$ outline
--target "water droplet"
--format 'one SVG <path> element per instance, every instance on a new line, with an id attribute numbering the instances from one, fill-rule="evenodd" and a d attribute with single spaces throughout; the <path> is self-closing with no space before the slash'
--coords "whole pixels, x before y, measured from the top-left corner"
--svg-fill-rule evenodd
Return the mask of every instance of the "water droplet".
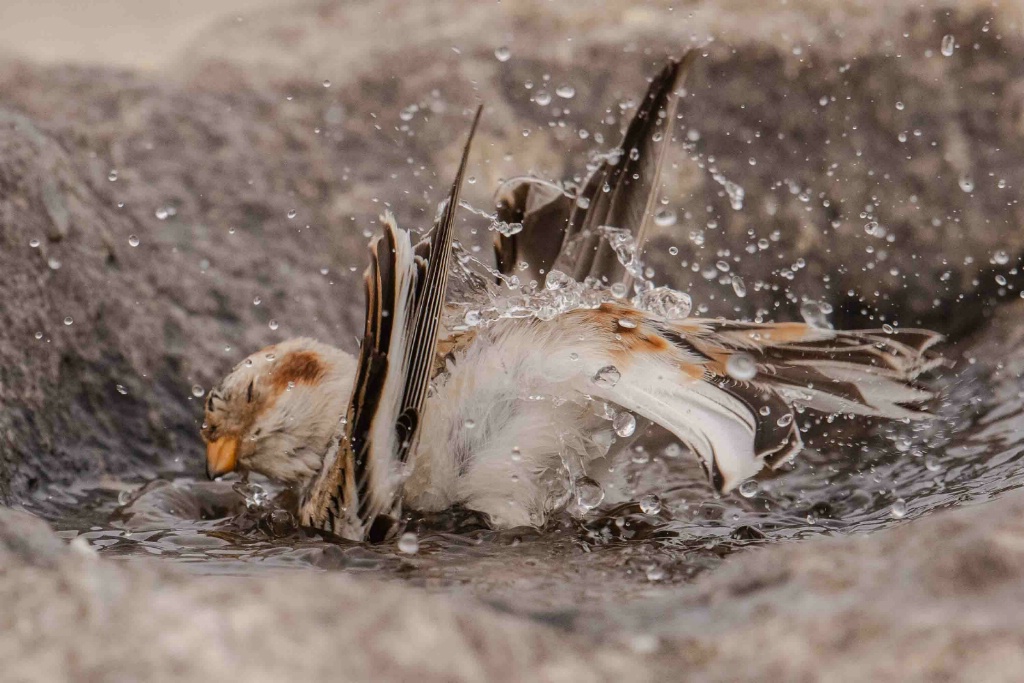
<path id="1" fill-rule="evenodd" d="M 569 85 L 562 85 L 556 89 L 556 94 L 560 97 L 564 99 L 570 99 L 574 97 L 575 93 L 575 88 Z"/>
<path id="2" fill-rule="evenodd" d="M 793 421 L 794 417 L 792 413 L 787 413 L 778 418 L 776 423 L 778 426 L 783 427 L 789 426 Z"/>
<path id="3" fill-rule="evenodd" d="M 972 178 L 965 174 L 960 176 L 958 183 L 961 190 L 966 193 L 970 193 L 973 192 L 975 186 Z"/>
<path id="4" fill-rule="evenodd" d="M 293 208 L 293 209 L 288 210 L 286 215 L 288 219 L 293 219 L 295 218 L 297 214 L 297 210 Z"/>
<path id="5" fill-rule="evenodd" d="M 155 216 L 157 219 L 162 221 L 167 219 L 171 213 L 167 207 L 160 207 L 155 210 Z"/>
<path id="6" fill-rule="evenodd" d="M 644 514 L 655 515 L 659 513 L 661 509 L 661 502 L 659 497 L 653 493 L 642 496 L 639 502 L 640 509 Z"/>
<path id="7" fill-rule="evenodd" d="M 595 374 L 592 379 L 593 383 L 603 387 L 610 388 L 615 386 L 619 381 L 621 377 L 620 371 L 613 365 L 609 365 L 601 368 Z"/>
<path id="8" fill-rule="evenodd" d="M 419 542 L 418 537 L 415 533 L 409 532 L 404 532 L 399 538 L 397 544 L 398 550 L 403 553 L 412 555 L 418 553 L 419 549 Z"/>
<path id="9" fill-rule="evenodd" d="M 654 219 L 655 224 L 661 227 L 668 227 L 676 224 L 677 220 L 677 214 L 673 209 L 665 207 L 661 209 L 655 214 Z"/>
<path id="10" fill-rule="evenodd" d="M 119 506 L 123 506 L 128 504 L 131 499 L 132 495 L 132 491 L 128 489 L 124 489 L 119 492 L 117 498 L 117 502 Z"/>
<path id="11" fill-rule="evenodd" d="M 813 300 L 807 300 L 802 303 L 800 309 L 801 316 L 806 324 L 812 327 L 820 329 L 834 329 L 828 317 L 833 310 L 830 304 Z"/>
<path id="12" fill-rule="evenodd" d="M 580 477 L 575 481 L 576 498 L 576 502 L 578 506 L 584 514 L 600 505 L 606 495 L 603 489 L 596 481 L 588 477 Z"/>
<path id="13" fill-rule="evenodd" d="M 262 302 L 261 298 L 259 296 L 255 296 L 253 300 L 253 305 L 255 306 L 259 306 Z"/>
<path id="14" fill-rule="evenodd" d="M 895 519 L 901 519 L 907 515 L 907 505 L 905 500 L 899 497 L 892 505 L 890 511 L 891 516 Z"/>
<path id="15" fill-rule="evenodd" d="M 331 86 L 331 82 L 329 79 L 325 79 L 321 82 L 324 88 L 328 88 Z"/>
<path id="16" fill-rule="evenodd" d="M 34 249 L 37 248 L 41 245 L 41 241 L 37 238 L 33 238 L 29 240 L 29 246 Z"/>
<path id="17" fill-rule="evenodd" d="M 44 335 L 41 331 L 37 331 L 34 335 L 35 339 L 40 340 L 42 339 Z"/>
<path id="18" fill-rule="evenodd" d="M 741 276 L 734 274 L 731 277 L 731 284 L 735 294 L 740 298 L 744 298 L 747 294 L 745 282 Z"/>
<path id="19" fill-rule="evenodd" d="M 510 59 L 511 55 L 510 49 L 506 46 L 500 46 L 495 49 L 494 54 L 496 59 L 500 62 L 506 62 Z"/>
<path id="20" fill-rule="evenodd" d="M 198 385 L 192 385 L 191 392 L 194 397 L 198 398 L 203 396 L 205 392 L 202 386 Z"/>
<path id="21" fill-rule="evenodd" d="M 472 419 L 466 419 L 463 423 L 464 429 L 475 429 L 477 423 Z"/>
<path id="22" fill-rule="evenodd" d="M 665 286 L 661 286 L 644 291 L 639 294 L 636 302 L 638 307 L 651 313 L 663 319 L 672 321 L 685 319 L 690 315 L 692 308 L 692 299 L 688 294 L 680 292 Z"/>
<path id="23" fill-rule="evenodd" d="M 136 235 L 133 234 L 128 236 L 128 242 L 131 247 L 137 247 L 140 243 L 140 238 Z"/>
<path id="24" fill-rule="evenodd" d="M 555 291 L 562 290 L 576 283 L 573 278 L 560 270 L 555 269 L 548 272 L 545 278 L 545 286 L 547 290 Z"/>
<path id="25" fill-rule="evenodd" d="M 732 378 L 738 381 L 748 381 L 754 378 L 757 374 L 758 370 L 756 361 L 750 354 L 743 352 L 738 352 L 730 355 L 726 363 L 726 372 Z"/>
<path id="26" fill-rule="evenodd" d="M 1010 258 L 1008 253 L 1003 250 L 998 250 L 993 256 L 993 263 L 997 265 L 1005 265 L 1009 263 Z"/>
<path id="27" fill-rule="evenodd" d="M 511 455 L 510 457 L 513 462 L 518 462 L 522 460 L 521 450 L 518 446 L 514 446 L 511 450 Z"/>
<path id="28" fill-rule="evenodd" d="M 665 578 L 665 570 L 660 564 L 652 564 L 647 567 L 645 571 L 646 576 L 649 581 L 654 582 L 659 581 Z"/>
<path id="29" fill-rule="evenodd" d="M 576 206 L 583 210 L 589 209 L 590 204 L 590 200 L 586 197 L 580 196 L 576 198 Z"/>
<path id="30" fill-rule="evenodd" d="M 752 498 L 760 491 L 759 483 L 755 480 L 749 479 L 740 484 L 739 491 L 742 496 L 746 498 Z"/>
<path id="31" fill-rule="evenodd" d="M 47 260 L 47 264 L 50 269 L 55 271 L 60 269 L 62 265 L 61 261 L 55 258 L 51 258 Z"/>
<path id="32" fill-rule="evenodd" d="M 68 316 L 64 318 L 63 322 L 65 326 L 71 326 L 74 322 L 72 316 Z"/>
<path id="33" fill-rule="evenodd" d="M 535 94 L 534 99 L 535 103 L 541 106 L 547 106 L 551 101 L 551 95 L 547 91 L 541 90 Z"/>
<path id="34" fill-rule="evenodd" d="M 616 298 L 620 299 L 626 296 L 628 292 L 627 288 L 625 284 L 621 282 L 616 282 L 611 285 L 610 290 L 611 294 Z"/>
<path id="35" fill-rule="evenodd" d="M 939 470 L 941 466 L 938 458 L 930 455 L 925 458 L 925 467 L 930 471 L 934 472 Z"/>
<path id="36" fill-rule="evenodd" d="M 899 101 L 898 100 L 895 104 L 895 108 L 900 111 L 904 110 L 905 106 L 903 102 Z"/>
<path id="37" fill-rule="evenodd" d="M 119 394 L 123 395 L 127 395 L 128 394 L 128 390 L 127 389 L 124 385 L 120 384 L 116 384 L 116 390 Z"/>
<path id="38" fill-rule="evenodd" d="M 273 319 L 269 321 L 268 325 L 271 330 L 277 330 L 279 326 L 279 323 L 275 320 Z"/>
<path id="39" fill-rule="evenodd" d="M 637 327 L 637 323 L 633 320 L 626 318 L 621 318 L 617 320 L 618 327 L 625 329 L 634 329 Z"/>
<path id="40" fill-rule="evenodd" d="M 951 34 L 947 34 L 943 36 L 941 43 L 941 54 L 944 56 L 949 57 L 953 55 L 956 46 L 955 37 Z"/>
<path id="41" fill-rule="evenodd" d="M 612 423 L 614 431 L 621 437 L 628 437 L 634 434 L 636 427 L 636 419 L 631 413 L 624 411 L 616 415 Z"/>
<path id="42" fill-rule="evenodd" d="M 115 182 L 118 178 L 118 171 L 115 169 L 111 169 L 108 174 L 108 180 L 111 182 Z"/>

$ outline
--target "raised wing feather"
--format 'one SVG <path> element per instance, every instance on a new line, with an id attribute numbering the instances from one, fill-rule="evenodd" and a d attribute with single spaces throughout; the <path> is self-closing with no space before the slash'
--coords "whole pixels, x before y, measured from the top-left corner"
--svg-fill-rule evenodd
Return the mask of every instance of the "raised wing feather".
<path id="1" fill-rule="evenodd" d="M 352 540 L 384 540 L 393 528 L 393 518 L 400 504 L 398 493 L 402 477 L 401 469 L 416 442 L 424 398 L 437 346 L 437 330 L 444 299 L 456 211 L 470 147 L 482 107 L 478 108 L 464 149 L 458 173 L 438 219 L 427 250 L 412 245 L 408 232 L 398 229 L 390 215 L 384 218 L 384 234 L 371 245 L 371 262 L 365 275 L 367 303 L 365 332 L 360 352 L 355 386 L 346 417 L 344 434 L 335 442 L 316 481 L 305 498 L 300 513 L 302 524 L 323 529 Z"/>
<path id="2" fill-rule="evenodd" d="M 529 178 L 512 179 L 500 187 L 496 197 L 499 220 L 522 223 L 522 231 L 512 236 L 496 235 L 495 251 L 499 272 L 510 275 L 521 261 L 528 264 L 524 279 L 543 282 L 543 274 L 553 268 L 569 274 L 579 281 L 592 277 L 609 284 L 620 281 L 629 284 L 631 277 L 599 230 L 604 225 L 629 231 L 639 254 L 642 250 L 653 214 L 664 160 L 672 135 L 678 99 L 677 94 L 697 54 L 691 50 L 680 61 L 670 60 L 652 83 L 627 129 L 614 160 L 606 159 L 591 173 L 577 200 L 554 189 L 549 183 Z"/>

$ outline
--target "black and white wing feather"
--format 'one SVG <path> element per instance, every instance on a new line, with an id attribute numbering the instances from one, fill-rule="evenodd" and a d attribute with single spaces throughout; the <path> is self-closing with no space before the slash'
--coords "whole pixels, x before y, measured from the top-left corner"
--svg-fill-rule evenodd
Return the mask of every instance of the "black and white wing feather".
<path id="1" fill-rule="evenodd" d="M 654 212 L 664 159 L 672 137 L 679 91 L 696 56 L 691 50 L 680 61 L 670 60 L 654 80 L 630 123 L 614 158 L 605 159 L 591 174 L 577 199 L 567 196 L 549 183 L 529 178 L 512 179 L 501 186 L 496 196 L 499 220 L 522 223 L 523 229 L 517 234 L 495 236 L 495 251 L 499 272 L 510 275 L 521 261 L 529 264 L 523 277 L 543 283 L 543 274 L 553 268 L 568 274 L 580 282 L 591 276 L 607 284 L 622 282 L 628 285 L 632 277 L 616 256 L 614 249 L 599 228 L 607 226 L 625 231 L 633 239 L 638 255 L 642 250 Z"/>
<path id="2" fill-rule="evenodd" d="M 342 432 L 332 445 L 320 474 L 304 497 L 300 513 L 302 523 L 353 540 L 383 541 L 393 529 L 394 518 L 400 508 L 400 489 L 405 464 L 414 449 L 437 342 L 438 325 L 444 301 L 456 210 L 472 140 L 481 111 L 478 107 L 456 178 L 431 235 L 428 249 L 413 246 L 408 232 L 397 227 L 391 215 L 384 216 L 384 234 L 371 244 L 371 261 L 365 275 L 367 304 L 365 327 L 354 388 Z"/>

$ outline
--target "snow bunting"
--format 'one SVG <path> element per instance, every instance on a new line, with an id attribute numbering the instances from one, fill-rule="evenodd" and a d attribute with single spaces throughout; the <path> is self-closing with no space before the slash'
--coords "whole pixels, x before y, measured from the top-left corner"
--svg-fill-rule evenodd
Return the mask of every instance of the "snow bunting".
<path id="1" fill-rule="evenodd" d="M 497 277 L 505 286 L 527 281 L 505 313 L 467 323 L 466 307 L 445 300 L 459 196 L 479 108 L 453 185 L 429 238 L 417 244 L 386 215 L 383 234 L 371 244 L 366 283 L 366 326 L 358 358 L 312 339 L 294 339 L 259 351 L 238 365 L 208 397 L 203 428 L 210 477 L 247 469 L 301 489 L 300 522 L 352 540 L 381 540 L 391 532 L 402 507 L 433 512 L 459 505 L 485 514 L 494 528 L 542 524 L 549 514 L 572 504 L 585 510 L 600 502 L 603 488 L 613 489 L 618 439 L 632 433 L 638 415 L 670 431 L 698 457 L 716 488 L 726 493 L 767 465 L 776 468 L 801 450 L 801 436 L 793 415 L 798 407 L 826 413 L 917 419 L 930 394 L 912 384 L 915 377 L 938 361 L 926 352 L 940 337 L 924 330 L 835 331 L 802 323 L 756 323 L 690 318 L 687 296 L 644 281 L 639 256 L 652 215 L 683 76 L 693 55 L 670 63 L 652 82 L 617 152 L 604 158 L 576 197 L 551 184 L 529 179 L 510 180 L 498 192 Z"/>

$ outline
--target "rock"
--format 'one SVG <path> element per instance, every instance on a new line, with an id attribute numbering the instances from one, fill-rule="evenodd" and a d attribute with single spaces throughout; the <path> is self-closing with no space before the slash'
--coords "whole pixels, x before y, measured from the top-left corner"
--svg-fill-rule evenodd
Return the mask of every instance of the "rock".
<path id="1" fill-rule="evenodd" d="M 0 654 L 6 680 L 31 681 L 245 680 L 249 681 L 308 680 L 537 681 L 617 680 L 651 680 L 652 667 L 630 652 L 593 650 L 587 640 L 545 626 L 515 619 L 461 600 L 429 595 L 408 587 L 359 580 L 340 573 L 320 574 L 291 572 L 260 577 L 206 577 L 185 575 L 150 563 L 112 563 L 65 550 L 43 568 L 19 555 L 2 554 L 13 534 L 24 534 L 26 544 L 62 544 L 43 525 L 26 523 L 21 514 L 0 508 Z"/>

